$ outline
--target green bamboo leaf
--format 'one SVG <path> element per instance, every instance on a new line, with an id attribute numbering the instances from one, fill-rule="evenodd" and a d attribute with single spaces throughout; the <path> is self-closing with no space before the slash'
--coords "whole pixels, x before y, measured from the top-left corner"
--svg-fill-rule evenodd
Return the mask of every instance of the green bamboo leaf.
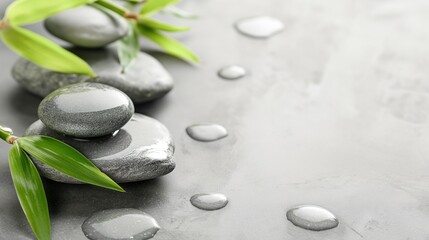
<path id="1" fill-rule="evenodd" d="M 144 4 L 140 11 L 140 15 L 145 15 L 147 16 L 155 13 L 159 11 L 163 8 L 177 3 L 181 1 L 179 0 L 150 0 L 145 3 Z"/>
<path id="2" fill-rule="evenodd" d="M 137 30 L 135 26 L 135 23 L 130 23 L 130 28 L 128 34 L 120 40 L 118 42 L 118 48 L 117 48 L 119 59 L 123 69 L 125 69 L 137 56 L 140 50 L 139 41 Z"/>
<path id="3" fill-rule="evenodd" d="M 150 28 L 163 31 L 172 32 L 186 31 L 190 29 L 189 27 L 176 26 L 161 22 L 157 20 L 151 18 L 145 17 L 141 17 L 138 22 L 142 25 Z"/>
<path id="4" fill-rule="evenodd" d="M 155 30 L 150 28 L 139 25 L 139 32 L 144 36 L 154 42 L 162 48 L 169 54 L 184 60 L 192 62 L 199 62 L 199 60 L 197 56 L 189 49 L 185 46 L 179 42 L 162 34 Z"/>
<path id="5" fill-rule="evenodd" d="M 30 155 L 34 157 L 55 169 L 63 173 L 80 181 L 102 187 L 118 191 L 125 192 L 122 188 L 109 177 L 98 169 L 92 162 L 74 148 L 56 139 L 46 136 L 27 136 L 25 137 L 21 137 L 17 140 L 20 146 Z"/>
<path id="6" fill-rule="evenodd" d="M 135 4 L 140 4 L 145 2 L 145 0 L 121 0 L 123 1 Z"/>
<path id="7" fill-rule="evenodd" d="M 94 1 L 92 0 L 29 0 L 15 0 L 7 9 L 6 14 L 6 18 L 10 24 L 18 26 L 21 25 L 33 23 L 44 19 L 59 12 L 72 8 L 80 6 Z"/>
<path id="8" fill-rule="evenodd" d="M 0 35 L 5 44 L 20 55 L 38 65 L 51 70 L 66 73 L 74 73 L 95 76 L 95 74 L 87 63 L 75 55 L 59 46 L 53 42 L 37 34 L 23 28 L 9 26 L 5 31 L 2 31 Z"/>
<path id="9" fill-rule="evenodd" d="M 118 4 L 109 0 L 98 0 L 93 4 L 92 4 L 93 6 L 98 8 L 99 10 L 107 12 L 108 15 L 110 13 L 108 12 L 113 12 L 121 16 L 125 16 L 129 11 L 126 7 L 120 4 Z"/>
<path id="10" fill-rule="evenodd" d="M 10 169 L 13 181 L 20 204 L 34 233 L 39 240 L 50 240 L 50 221 L 47 200 L 41 179 L 37 170 L 33 163 L 25 152 L 20 148 L 18 144 L 14 144 L 9 155 L 9 161 Z"/>

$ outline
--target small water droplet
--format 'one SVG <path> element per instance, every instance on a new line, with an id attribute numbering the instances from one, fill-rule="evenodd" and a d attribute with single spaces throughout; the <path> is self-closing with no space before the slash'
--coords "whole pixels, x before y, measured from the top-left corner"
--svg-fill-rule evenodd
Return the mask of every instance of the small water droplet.
<path id="1" fill-rule="evenodd" d="M 95 213 L 83 222 L 82 229 L 86 237 L 92 240 L 121 240 L 125 239 L 144 240 L 152 238 L 157 233 L 160 228 L 156 220 L 149 215 L 139 210 L 135 209 L 126 208 L 124 209 L 117 209 L 105 210 Z"/>
<path id="2" fill-rule="evenodd" d="M 224 67 L 218 71 L 218 75 L 222 78 L 224 79 L 233 80 L 241 78 L 245 76 L 247 72 L 246 69 L 240 66 L 235 65 L 232 65 Z"/>
<path id="3" fill-rule="evenodd" d="M 228 204 L 228 200 L 226 196 L 222 194 L 217 193 L 213 193 L 211 194 L 195 194 L 195 195 L 191 197 L 190 201 L 192 205 L 200 209 L 205 210 L 217 210 L 223 208 Z"/>
<path id="4" fill-rule="evenodd" d="M 254 17 L 242 19 L 236 22 L 235 26 L 238 31 L 243 34 L 250 37 L 257 38 L 268 38 L 280 32 L 284 29 L 284 24 L 279 20 L 275 18 L 268 16 L 257 16 L 259 17 Z"/>
<path id="5" fill-rule="evenodd" d="M 186 128 L 186 131 L 189 136 L 195 140 L 200 141 L 208 142 L 211 141 L 215 141 L 226 137 L 228 134 L 227 130 L 222 126 L 217 124 L 205 123 L 201 123 L 203 124 L 197 124 L 190 126 Z"/>
<path id="6" fill-rule="evenodd" d="M 287 219 L 295 225 L 302 228 L 309 230 L 316 231 L 321 231 L 331 229 L 337 227 L 339 223 L 338 219 L 329 211 L 321 207 L 312 205 L 304 205 L 300 206 L 290 209 L 287 213 Z"/>
<path id="7" fill-rule="evenodd" d="M 4 131 L 5 132 L 11 134 L 13 134 L 13 132 L 11 128 L 0 126 L 0 130 Z"/>

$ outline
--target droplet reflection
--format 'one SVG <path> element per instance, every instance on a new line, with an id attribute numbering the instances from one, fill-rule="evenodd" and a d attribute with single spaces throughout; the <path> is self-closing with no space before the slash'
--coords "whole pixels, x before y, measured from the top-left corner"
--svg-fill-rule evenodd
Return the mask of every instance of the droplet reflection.
<path id="1" fill-rule="evenodd" d="M 126 239 L 141 240 L 151 239 L 157 233 L 160 228 L 156 220 L 149 215 L 139 210 L 135 209 L 126 208 L 124 209 L 118 209 L 104 210 L 96 213 L 84 221 L 82 229 L 86 237 L 92 240 L 122 240 Z"/>
<path id="2" fill-rule="evenodd" d="M 235 80 L 244 77 L 247 73 L 246 69 L 240 66 L 235 65 L 232 65 L 224 67 L 218 71 L 218 74 L 221 78 L 229 80 Z"/>
<path id="3" fill-rule="evenodd" d="M 330 229 L 334 228 L 338 226 L 339 222 L 335 216 L 329 211 L 321 207 L 312 205 L 304 205 L 300 206 L 290 209 L 287 213 L 287 219 L 295 225 L 302 228 L 309 230 L 316 231 L 321 231 Z"/>
<path id="4" fill-rule="evenodd" d="M 235 25 L 236 29 L 241 33 L 247 36 L 255 38 L 268 38 L 280 32 L 284 29 L 284 24 L 279 20 L 275 18 L 267 16 L 259 16 L 257 17 L 247 18 L 237 21 Z"/>
<path id="5" fill-rule="evenodd" d="M 186 131 L 189 136 L 195 140 L 205 142 L 214 141 L 227 137 L 228 133 L 226 129 L 222 126 L 217 124 L 205 123 L 201 123 L 203 124 L 197 124 L 187 127 Z"/>
<path id="6" fill-rule="evenodd" d="M 222 194 L 217 193 L 213 193 L 211 194 L 197 194 L 191 197 L 190 202 L 196 207 L 203 210 L 217 210 L 223 208 L 228 204 L 228 200 L 226 196 Z"/>

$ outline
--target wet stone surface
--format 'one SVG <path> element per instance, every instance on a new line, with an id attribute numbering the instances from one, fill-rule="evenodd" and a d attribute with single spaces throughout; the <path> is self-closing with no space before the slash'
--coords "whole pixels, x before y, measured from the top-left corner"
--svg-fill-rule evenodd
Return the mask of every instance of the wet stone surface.
<path id="1" fill-rule="evenodd" d="M 81 82 L 97 82 L 112 86 L 124 92 L 131 98 L 134 103 L 141 103 L 151 101 L 161 97 L 168 93 L 173 88 L 174 84 L 172 77 L 161 64 L 160 62 L 148 54 L 140 52 L 135 60 L 123 71 L 122 67 L 118 61 L 116 49 L 112 48 L 100 49 L 92 49 L 70 48 L 69 50 L 87 62 L 94 70 L 98 77 L 92 77 L 76 74 L 67 74 L 55 72 L 49 70 L 38 66 L 25 59 L 21 58 L 15 63 L 12 69 L 12 75 L 19 84 L 28 91 L 34 94 L 44 97 L 57 89 L 70 84 Z"/>
<path id="2" fill-rule="evenodd" d="M 128 190 L 125 194 L 89 186 L 44 182 L 52 215 L 52 240 L 87 240 L 80 226 L 90 214 L 105 209 L 133 207 L 152 214 L 163 228 L 153 238 L 159 240 L 217 240 L 221 239 L 314 240 L 405 240 L 422 240 L 427 238 L 429 186 L 429 120 L 426 100 L 429 96 L 428 66 L 429 46 L 429 30 L 423 23 L 429 21 L 429 1 L 376 1 L 372 0 L 352 1 L 321 0 L 291 1 L 276 0 L 243 2 L 226 0 L 207 1 L 185 1 L 183 8 L 201 14 L 200 18 L 192 23 L 192 31 L 175 35 L 203 59 L 198 68 L 192 68 L 163 54 L 156 55 L 178 80 L 174 92 L 165 100 L 141 106 L 139 110 L 165 123 L 176 137 L 178 166 L 173 173 L 156 180 L 122 185 Z M 10 76 L 10 68 L 18 56 L 4 46 L 0 46 L 2 54 L 0 97 L 0 123 L 10 127 L 19 135 L 37 118 L 35 113 L 40 99 L 20 90 Z M 0 239 L 35 239 L 17 200 L 8 165 L 7 154 L 11 145 L 0 144 L 1 159 L 0 164 Z M 286 212 L 293 203 L 315 203 L 325 205 L 341 220 L 339 226 L 328 231 L 314 232 L 297 227 L 286 219 Z M 233 28 L 234 21 L 255 14 L 264 13 L 279 17 L 287 26 L 287 30 L 267 40 L 256 40 L 243 36 Z M 186 135 L 184 127 L 203 119 L 218 121 L 228 127 L 232 136 L 210 144 L 195 142 Z M 228 194 L 232 204 L 216 212 L 200 211 L 189 203 L 190 196 L 209 188 Z M 244 64 L 251 72 L 251 77 L 229 84 L 215 76 L 219 66 L 231 63 Z M 41 34 L 45 33 L 39 23 L 30 27 Z M 3 11 L 12 0 L 0 1 Z"/>
<path id="3" fill-rule="evenodd" d="M 82 231 L 88 239 L 95 240 L 126 240 L 124 239 L 143 240 L 153 238 L 160 228 L 160 227 L 155 219 L 149 215 L 137 209 L 126 208 L 122 209 L 115 209 L 105 210 L 95 213 L 83 222 L 82 227 Z"/>
<path id="4" fill-rule="evenodd" d="M 51 34 L 63 40 L 71 43 L 76 46 L 92 48 L 102 47 L 113 42 L 118 40 L 126 35 L 129 29 L 127 21 L 117 15 L 103 11 L 91 6 L 83 6 L 80 7 L 64 11 L 48 18 L 44 21 L 45 27 Z"/>
<path id="5" fill-rule="evenodd" d="M 120 91 L 107 85 L 96 83 L 80 83 L 64 87 L 53 92 L 44 99 L 40 104 L 38 110 L 39 117 L 44 124 L 50 128 L 60 133 L 79 138 L 90 138 L 103 136 L 111 134 L 119 129 L 123 126 L 130 120 L 134 113 L 134 105 L 127 95 Z"/>
<path id="6" fill-rule="evenodd" d="M 164 125 L 152 118 L 139 114 L 135 114 L 129 122 L 122 128 L 111 136 L 89 139 L 77 139 L 60 134 L 46 127 L 40 120 L 32 124 L 26 131 L 25 135 L 45 135 L 53 137 L 66 143 L 74 147 L 91 160 L 102 171 L 119 183 L 126 182 L 132 182 L 156 178 L 167 174 L 174 170 L 175 166 L 173 159 L 174 147 L 173 140 L 169 132 Z M 55 181 L 69 183 L 79 183 L 79 182 L 59 172 L 44 164 L 38 160 L 33 158 L 33 160 L 43 176 Z"/>
<path id="7" fill-rule="evenodd" d="M 304 205 L 300 206 L 290 209 L 287 213 L 287 219 L 295 225 L 308 230 L 317 231 L 329 230 L 338 226 L 339 222 L 335 216 L 329 211 L 321 207 L 312 205 Z"/>

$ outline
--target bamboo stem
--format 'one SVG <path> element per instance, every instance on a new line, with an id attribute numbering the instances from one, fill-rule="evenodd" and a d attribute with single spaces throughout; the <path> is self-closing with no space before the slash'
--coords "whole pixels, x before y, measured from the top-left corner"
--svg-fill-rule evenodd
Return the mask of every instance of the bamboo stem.
<path id="1" fill-rule="evenodd" d="M 6 20 L 0 20 L 0 31 L 1 31 L 5 30 L 8 26 L 8 24 Z"/>
<path id="2" fill-rule="evenodd" d="M 98 0 L 94 3 L 96 4 L 103 7 L 108 9 L 120 15 L 125 18 L 130 19 L 135 19 L 137 18 L 137 14 L 131 12 L 126 8 L 116 4 L 108 0 Z"/>

